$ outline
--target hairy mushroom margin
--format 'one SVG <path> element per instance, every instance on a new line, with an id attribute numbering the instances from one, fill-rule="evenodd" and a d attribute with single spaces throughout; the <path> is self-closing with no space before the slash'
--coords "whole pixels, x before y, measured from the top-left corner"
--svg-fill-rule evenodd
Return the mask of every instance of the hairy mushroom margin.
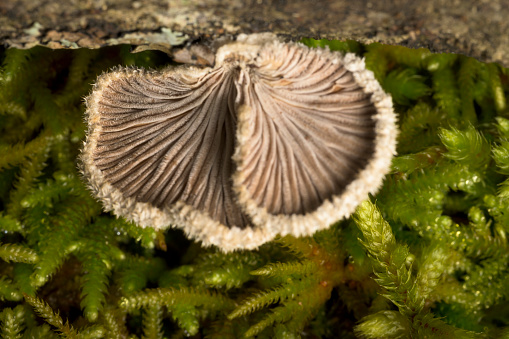
<path id="1" fill-rule="evenodd" d="M 159 229 L 172 226 L 182 228 L 189 237 L 202 242 L 204 246 L 215 245 L 224 251 L 255 248 L 279 235 L 309 235 L 351 214 L 359 203 L 378 190 L 395 154 L 397 128 L 391 100 L 358 56 L 321 49 L 311 49 L 299 43 L 283 43 L 272 34 L 240 35 L 236 40 L 217 49 L 214 67 L 181 66 L 155 71 L 132 68 L 119 68 L 100 76 L 87 100 L 88 134 L 81 157 L 82 170 L 94 195 L 102 201 L 104 209 L 138 224 Z"/>

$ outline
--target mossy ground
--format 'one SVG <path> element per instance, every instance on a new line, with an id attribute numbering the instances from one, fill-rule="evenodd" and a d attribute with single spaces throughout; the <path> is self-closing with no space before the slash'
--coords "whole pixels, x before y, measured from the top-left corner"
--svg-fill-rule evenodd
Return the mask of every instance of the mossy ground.
<path id="1" fill-rule="evenodd" d="M 367 338 L 468 338 L 509 336 L 508 275 L 509 188 L 509 70 L 462 56 L 374 44 L 365 46 L 352 41 L 338 42 L 306 40 L 305 44 L 361 54 L 386 91 L 391 92 L 399 120 L 398 154 L 379 194 L 362 204 L 354 216 L 308 238 L 283 237 L 256 250 L 224 254 L 188 241 L 178 229 L 155 233 L 104 213 L 88 191 L 77 169 L 77 158 L 85 133 L 83 97 L 87 95 L 97 75 L 119 64 L 158 68 L 170 64 L 170 58 L 159 52 L 130 53 L 130 45 L 94 50 L 55 51 L 42 48 L 0 51 L 0 225 L 0 303 L 0 331 L 5 338 L 50 338 L 59 336 L 89 338 L 180 337 L 235 338 L 246 336 L 289 338 L 297 337 L 328 338 L 361 336 Z"/>

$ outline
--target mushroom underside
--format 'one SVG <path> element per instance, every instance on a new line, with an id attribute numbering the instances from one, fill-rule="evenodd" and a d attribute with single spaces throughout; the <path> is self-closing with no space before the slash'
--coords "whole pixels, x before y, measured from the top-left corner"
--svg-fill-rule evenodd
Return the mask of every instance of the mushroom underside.
<path id="1" fill-rule="evenodd" d="M 191 67 L 156 72 L 122 69 L 100 81 L 100 90 L 94 92 L 98 119 L 90 127 L 97 135 L 96 146 L 92 153 L 92 162 L 101 172 L 105 181 L 121 192 L 125 198 L 149 204 L 162 210 L 181 201 L 228 227 L 253 227 L 250 212 L 240 205 L 231 177 L 238 174 L 240 186 L 259 208 L 274 216 L 279 214 L 304 216 L 335 196 L 339 196 L 367 165 L 375 153 L 376 125 L 376 109 L 369 94 L 356 82 L 352 73 L 347 71 L 334 52 L 321 53 L 296 44 L 285 46 L 283 50 L 264 46 L 253 60 L 227 59 L 228 64 L 202 69 Z M 238 109 L 245 106 L 249 107 L 249 114 L 242 114 L 242 123 L 246 125 L 242 136 L 237 135 Z M 243 148 L 240 159 L 231 160 L 237 148 Z"/>

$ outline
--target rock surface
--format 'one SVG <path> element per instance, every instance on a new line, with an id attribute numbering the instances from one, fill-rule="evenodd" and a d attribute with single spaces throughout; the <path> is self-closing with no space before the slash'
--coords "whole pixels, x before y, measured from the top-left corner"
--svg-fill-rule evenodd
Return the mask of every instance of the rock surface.
<path id="1" fill-rule="evenodd" d="M 52 48 L 97 48 L 108 45 L 129 44 L 140 45 L 139 50 L 152 49 L 167 51 L 187 40 L 211 40 L 223 35 L 269 31 L 295 41 L 303 37 L 338 39 L 352 39 L 367 43 L 378 42 L 414 47 L 425 47 L 434 52 L 449 52 L 465 54 L 486 62 L 498 62 L 509 68 L 509 5 L 506 0 L 358 0 L 354 1 L 334 0 L 180 0 L 171 1 L 151 0 L 136 1 L 126 0 L 73 0 L 62 2 L 46 0 L 10 0 L 0 2 L 0 41 L 7 47 L 29 48 L 40 44 Z"/>

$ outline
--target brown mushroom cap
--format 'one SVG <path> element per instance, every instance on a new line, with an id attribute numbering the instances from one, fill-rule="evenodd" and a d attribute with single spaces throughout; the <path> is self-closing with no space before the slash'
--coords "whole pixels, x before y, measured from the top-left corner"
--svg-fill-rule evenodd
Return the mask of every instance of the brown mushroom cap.
<path id="1" fill-rule="evenodd" d="M 142 225 L 161 228 L 173 225 L 184 229 L 188 235 L 208 245 L 217 245 L 225 251 L 243 248 L 255 248 L 279 234 L 310 234 L 351 213 L 359 203 L 380 186 L 395 151 L 396 127 L 390 97 L 383 92 L 370 71 L 365 70 L 363 61 L 351 54 L 345 56 L 327 50 L 311 49 L 299 44 L 279 42 L 272 34 L 239 36 L 237 41 L 219 48 L 214 68 L 201 68 L 186 66 L 155 72 L 133 69 L 120 69 L 101 76 L 87 100 L 89 131 L 82 156 L 83 170 L 93 191 L 102 201 L 106 209 Z"/>

